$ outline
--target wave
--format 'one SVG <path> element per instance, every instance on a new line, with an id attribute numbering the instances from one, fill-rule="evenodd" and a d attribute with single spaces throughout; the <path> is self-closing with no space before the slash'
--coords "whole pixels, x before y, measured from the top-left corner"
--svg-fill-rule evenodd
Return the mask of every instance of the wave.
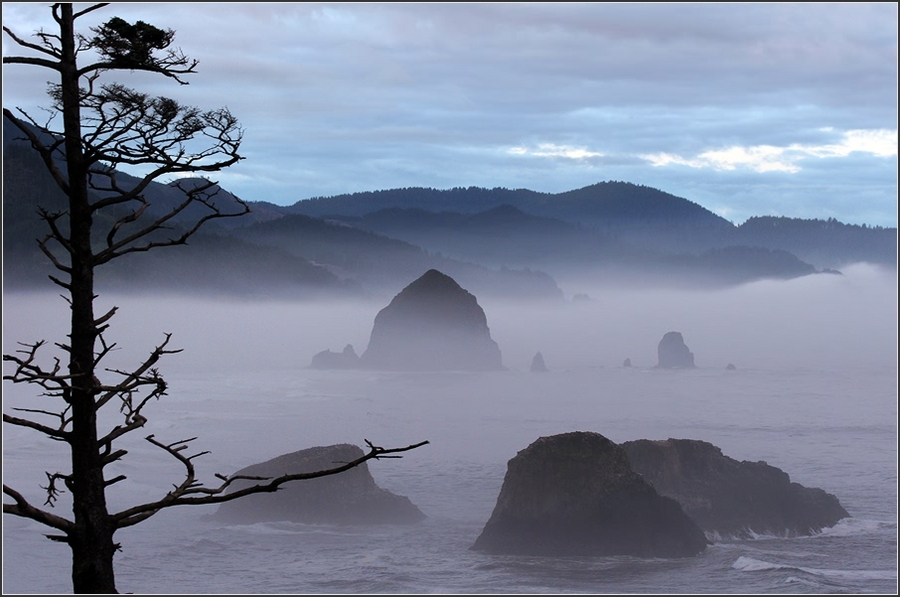
<path id="1" fill-rule="evenodd" d="M 897 521 L 883 521 L 866 519 L 850 518 L 841 519 L 835 526 L 824 529 L 818 535 L 840 537 L 871 534 L 879 532 L 890 531 L 896 532 L 897 528 Z"/>
<path id="2" fill-rule="evenodd" d="M 897 531 L 897 521 L 883 521 L 868 519 L 861 519 L 849 517 L 841 520 L 832 527 L 825 528 L 807 535 L 798 535 L 786 529 L 781 533 L 770 532 L 766 533 L 758 533 L 749 528 L 735 533 L 720 533 L 716 531 L 705 531 L 706 538 L 714 544 L 722 542 L 743 541 L 749 540 L 753 541 L 779 539 L 791 539 L 804 540 L 827 536 L 834 537 L 845 537 L 863 535 L 889 531 Z"/>
<path id="3" fill-rule="evenodd" d="M 810 568 L 769 562 L 746 556 L 740 556 L 732 565 L 734 569 L 747 572 L 779 570 L 796 571 L 823 578 L 849 580 L 897 580 L 897 570 L 850 570 Z"/>
<path id="4" fill-rule="evenodd" d="M 244 534 L 259 535 L 283 535 L 306 534 L 339 535 L 353 534 L 355 527 L 351 526 L 340 526 L 324 524 L 316 524 L 287 521 L 271 521 L 245 524 L 224 524 L 219 528 L 226 531 L 232 531 Z"/>

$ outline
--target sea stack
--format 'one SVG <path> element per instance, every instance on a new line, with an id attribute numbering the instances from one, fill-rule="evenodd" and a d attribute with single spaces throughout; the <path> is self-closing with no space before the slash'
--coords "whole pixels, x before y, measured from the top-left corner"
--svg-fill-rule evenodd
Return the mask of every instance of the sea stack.
<path id="1" fill-rule="evenodd" d="M 719 448 L 705 441 L 672 438 L 658 441 L 638 440 L 621 443 L 634 471 L 640 474 L 662 494 L 678 501 L 686 512 L 706 532 L 712 535 L 746 538 L 756 535 L 797 536 L 811 535 L 835 524 L 849 515 L 835 496 L 817 488 L 808 488 L 791 481 L 787 473 L 764 462 L 737 461 L 724 455 Z"/>
<path id="2" fill-rule="evenodd" d="M 541 352 L 537 352 L 534 356 L 531 363 L 530 368 L 530 372 L 548 372 L 544 359 Z"/>
<path id="3" fill-rule="evenodd" d="M 679 332 L 672 331 L 665 334 L 658 345 L 658 368 L 695 368 L 694 356 L 685 343 L 682 334 Z"/>
<path id="4" fill-rule="evenodd" d="M 486 553 L 543 556 L 599 556 L 628 555 L 642 557 L 688 557 L 702 552 L 708 543 L 704 533 L 685 513 L 675 500 L 662 496 L 638 474 L 632 471 L 624 450 L 601 434 L 590 432 L 572 432 L 538 439 L 511 459 L 494 511 L 472 548 Z"/>
<path id="5" fill-rule="evenodd" d="M 326 350 L 314 355 L 309 368 L 316 369 L 355 369 L 360 367 L 360 359 L 354 350 L 352 344 L 347 344 L 341 353 L 332 352 L 331 350 Z"/>
<path id="6" fill-rule="evenodd" d="M 376 316 L 367 349 L 361 358 L 362 366 L 370 369 L 420 371 L 449 370 L 499 370 L 503 368 L 500 349 L 491 337 L 485 313 L 478 304 L 476 297 L 464 289 L 452 278 L 432 268 L 405 288 Z"/>
<path id="7" fill-rule="evenodd" d="M 359 525 L 388 524 L 407 524 L 422 521 L 426 516 L 406 497 L 396 495 L 385 489 L 378 487 L 365 462 L 342 473 L 312 479 L 291 481 L 281 486 L 277 492 L 255 494 L 221 504 L 212 519 L 243 524 L 276 521 L 287 521 L 318 524 Z M 330 446 L 315 447 L 283 455 L 268 461 L 241 469 L 235 474 L 270 478 L 287 474 L 313 472 L 334 468 L 364 456 L 361 448 L 351 444 L 338 444 Z M 239 480 L 231 485 L 229 493 L 247 486 L 255 482 Z"/>

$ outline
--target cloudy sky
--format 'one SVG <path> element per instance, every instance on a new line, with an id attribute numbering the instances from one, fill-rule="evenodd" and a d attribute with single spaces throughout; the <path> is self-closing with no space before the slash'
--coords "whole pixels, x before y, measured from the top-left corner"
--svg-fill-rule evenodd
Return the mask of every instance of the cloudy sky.
<path id="1" fill-rule="evenodd" d="M 92 13 L 79 21 L 82 33 L 114 16 L 176 30 L 176 45 L 201 62 L 188 87 L 144 74 L 115 74 L 119 82 L 203 108 L 229 107 L 245 127 L 244 161 L 214 178 L 246 200 L 288 204 L 315 196 L 413 186 L 444 189 L 461 186 L 522 188 L 555 193 L 613 179 L 655 187 L 696 202 L 738 224 L 755 215 L 824 218 L 886 226 L 897 226 L 897 4 L 452 4 L 122 3 Z M 46 103 L 47 70 L 12 64 L 3 68 L 3 105 L 35 110 Z M 22 37 L 54 25 L 47 4 L 3 3 L 3 24 Z M 3 55 L 26 55 L 4 34 Z"/>

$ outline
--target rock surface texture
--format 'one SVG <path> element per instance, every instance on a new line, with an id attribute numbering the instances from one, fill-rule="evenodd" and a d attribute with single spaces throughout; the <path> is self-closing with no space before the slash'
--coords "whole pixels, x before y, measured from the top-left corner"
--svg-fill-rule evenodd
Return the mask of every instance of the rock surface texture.
<path id="1" fill-rule="evenodd" d="M 642 477 L 631 470 L 624 450 L 600 434 L 589 432 L 573 432 L 539 439 L 511 459 L 494 511 L 472 549 L 490 553 L 551 556 L 590 555 L 628 555 L 644 557 L 683 557 L 696 555 L 705 549 L 708 542 L 702 531 L 682 510 L 678 503 L 660 495 Z"/>
<path id="2" fill-rule="evenodd" d="M 791 481 L 788 474 L 764 462 L 738 461 L 723 455 L 720 449 L 708 442 L 683 439 L 669 439 L 662 441 L 640 440 L 621 443 L 628 456 L 632 469 L 640 474 L 662 494 L 678 501 L 686 512 L 710 535 L 746 537 L 756 534 L 787 536 L 809 535 L 831 526 L 849 515 L 835 496 L 817 488 L 807 488 Z"/>
<path id="3" fill-rule="evenodd" d="M 389 304 L 377 314 L 367 349 L 361 358 L 363 367 L 387 370 L 502 370 L 501 351 L 491 337 L 485 314 L 474 296 L 459 286 L 451 277 L 433 269 L 428 271 L 397 294 Z"/>
<path id="4" fill-rule="evenodd" d="M 658 345 L 658 368 L 695 368 L 694 356 L 685 343 L 681 333 L 672 331 L 665 334 Z"/>
<path id="5" fill-rule="evenodd" d="M 368 469 L 367 464 L 363 464 L 341 473 L 316 479 L 292 481 L 285 484 L 276 492 L 256 494 L 221 504 L 212 518 L 244 524 L 274 521 L 289 521 L 305 523 L 350 525 L 401 524 L 415 523 L 426 517 L 407 497 L 396 495 L 377 486 Z M 364 452 L 357 446 L 348 443 L 312 448 L 283 455 L 268 461 L 241 469 L 237 474 L 270 477 L 286 474 L 325 470 L 362 457 Z M 250 481 L 234 482 L 232 491 L 250 485 Z"/>

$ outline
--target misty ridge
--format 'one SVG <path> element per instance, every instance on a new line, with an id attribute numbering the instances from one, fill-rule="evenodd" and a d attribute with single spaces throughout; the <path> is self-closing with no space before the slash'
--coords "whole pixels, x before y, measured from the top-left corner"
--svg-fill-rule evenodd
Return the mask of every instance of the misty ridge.
<path id="1" fill-rule="evenodd" d="M 104 268 L 98 280 L 100 290 L 123 292 L 167 291 L 187 294 L 294 299 L 388 297 L 430 268 L 446 273 L 478 297 L 557 301 L 585 294 L 578 285 L 680 288 L 721 288 L 763 279 L 791 279 L 811 275 L 835 275 L 850 264 L 864 262 L 889 269 L 896 269 L 897 229 L 845 224 L 837 221 L 761 216 L 736 225 L 692 202 L 649 187 L 623 182 L 605 182 L 563 193 L 550 194 L 521 189 L 458 188 L 447 190 L 406 188 L 301 200 L 290 206 L 251 201 L 249 215 L 209 224 L 184 247 L 131 255 Z M 35 207 L 63 211 L 65 199 L 34 152 L 4 126 L 3 193 L 4 225 L 4 283 L 7 289 L 49 289 L 50 265 L 35 241 L 45 233 Z M 148 217 L 171 210 L 181 199 L 181 191 L 168 184 L 152 183 L 145 193 Z M 219 189 L 215 201 L 226 208 L 236 200 L 226 189 Z M 175 228 L 197 216 L 188 209 L 170 223 Z M 119 172 L 118 176 L 124 187 L 137 180 Z"/>

